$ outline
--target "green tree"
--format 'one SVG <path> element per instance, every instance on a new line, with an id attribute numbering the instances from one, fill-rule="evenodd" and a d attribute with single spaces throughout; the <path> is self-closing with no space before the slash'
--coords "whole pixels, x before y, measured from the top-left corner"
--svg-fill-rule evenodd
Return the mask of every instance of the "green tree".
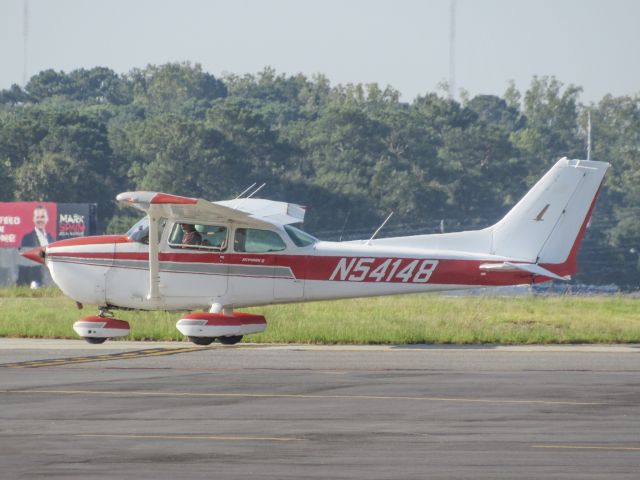
<path id="1" fill-rule="evenodd" d="M 520 151 L 523 162 L 527 165 L 529 182 L 533 182 L 550 165 L 561 157 L 578 158 L 584 156 L 584 143 L 579 131 L 578 118 L 578 100 L 581 88 L 570 84 L 566 87 L 554 77 L 534 77 L 530 87 L 526 92 L 523 99 L 523 113 L 526 119 L 526 127 L 514 132 L 511 137 L 511 141 Z"/>
<path id="2" fill-rule="evenodd" d="M 518 196 L 524 190 L 522 182 L 513 180 L 523 178 L 524 169 L 517 159 L 515 150 L 510 143 L 506 133 L 494 125 L 488 126 L 480 123 L 464 128 L 448 129 L 444 136 L 444 145 L 438 151 L 438 157 L 445 170 L 444 182 L 448 193 L 448 204 L 450 209 L 455 209 L 455 215 L 471 220 L 481 219 L 480 224 L 488 224 L 499 219 L 504 212 L 518 200 Z"/>
<path id="3" fill-rule="evenodd" d="M 225 97 L 228 93 L 225 84 L 210 74 L 203 71 L 200 64 L 192 65 L 188 63 L 171 63 L 158 66 L 150 65 L 142 70 L 134 70 L 128 76 L 133 85 L 134 102 L 143 107 L 149 115 L 168 113 L 180 114 L 203 119 L 207 109 L 213 104 L 216 99 Z"/>
<path id="4" fill-rule="evenodd" d="M 31 101 L 31 97 L 19 86 L 14 83 L 8 90 L 4 90 L 0 91 L 0 104 L 11 105 L 19 105 Z"/>
<path id="5" fill-rule="evenodd" d="M 4 201 L 4 202 L 13 200 L 15 187 L 14 184 L 15 180 L 14 176 L 11 171 L 11 167 L 10 162 L 6 159 L 0 159 L 0 201 Z"/>
<path id="6" fill-rule="evenodd" d="M 133 102 L 133 94 L 131 84 L 110 69 L 102 67 L 96 67 L 88 70 L 84 69 L 80 69 L 72 71 L 69 76 L 74 86 L 73 92 L 69 98 L 86 102 L 107 103 L 118 105 L 125 105 Z"/>
<path id="7" fill-rule="evenodd" d="M 219 102 L 207 112 L 207 127 L 220 133 L 226 142 L 226 149 L 228 157 L 234 164 L 234 169 L 247 179 L 266 182 L 273 186 L 278 185 L 279 179 L 288 175 L 291 167 L 290 160 L 293 152 L 291 147 L 286 140 L 281 140 L 278 134 L 260 111 L 247 102 L 236 98 L 230 98 L 225 101 Z"/>
<path id="8" fill-rule="evenodd" d="M 640 287 L 640 224 L 638 220 L 640 212 L 640 96 L 614 97 L 608 94 L 595 106 L 591 109 L 593 148 L 593 158 L 610 162 L 612 166 L 608 173 L 592 225 L 601 231 L 594 232 L 598 242 L 592 241 L 591 248 L 599 251 L 600 263 L 596 263 L 586 273 L 600 276 L 603 280 L 636 289 Z M 586 119 L 586 111 L 583 115 L 583 125 Z"/>
<path id="9" fill-rule="evenodd" d="M 58 72 L 52 69 L 47 69 L 31 77 L 24 89 L 32 100 L 36 101 L 40 101 L 53 96 L 67 96 L 72 94 L 74 90 L 73 80 L 66 74 L 62 71 Z"/>
<path id="10" fill-rule="evenodd" d="M 229 147 L 223 136 L 218 132 L 205 126 L 203 122 L 168 113 L 159 115 L 130 125 L 127 131 L 127 141 L 123 144 L 129 146 L 131 158 L 129 175 L 134 189 L 160 191 L 182 195 L 215 199 L 224 198 L 235 191 L 236 180 L 242 176 L 242 170 L 234 170 Z"/>
<path id="11" fill-rule="evenodd" d="M 8 128 L 10 141 L 4 144 L 3 150 L 10 153 L 6 156 L 12 164 L 14 191 L 15 198 L 19 200 L 33 200 L 65 202 L 98 202 L 100 217 L 109 216 L 112 210 L 111 189 L 115 183 L 110 171 L 111 151 L 108 140 L 105 117 L 90 110 L 54 107 L 50 105 L 41 105 L 29 110 L 28 114 L 18 117 L 18 121 L 12 122 L 12 128 Z M 35 126 L 34 131 L 29 134 L 29 145 L 22 149 L 20 145 L 12 144 L 11 139 L 31 125 Z M 0 131 L 6 131 L 3 127 Z"/>

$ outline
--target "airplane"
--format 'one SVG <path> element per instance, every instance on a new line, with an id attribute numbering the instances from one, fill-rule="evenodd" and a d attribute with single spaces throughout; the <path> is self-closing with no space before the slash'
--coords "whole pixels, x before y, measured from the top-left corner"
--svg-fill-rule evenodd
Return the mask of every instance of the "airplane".
<path id="1" fill-rule="evenodd" d="M 124 235 L 104 235 L 66 239 L 24 252 L 25 257 L 47 266 L 52 277 L 63 293 L 79 304 L 98 304 L 99 314 L 81 319 L 74 324 L 74 331 L 90 343 L 103 343 L 106 339 L 129 335 L 129 322 L 114 318 L 113 310 L 152 310 L 185 311 L 175 326 L 196 345 L 208 345 L 217 339 L 222 344 L 236 344 L 246 335 L 264 331 L 267 323 L 263 315 L 236 312 L 236 308 L 271 304 L 440 291 L 495 286 L 530 284 L 553 280 L 568 280 L 577 270 L 577 254 L 609 163 L 561 158 L 501 220 L 487 228 L 470 231 L 385 238 L 339 242 L 319 240 L 295 226 L 304 220 L 305 208 L 296 204 L 248 197 L 215 202 L 158 192 L 141 191 L 120 193 L 116 199 L 140 210 L 146 215 Z"/>

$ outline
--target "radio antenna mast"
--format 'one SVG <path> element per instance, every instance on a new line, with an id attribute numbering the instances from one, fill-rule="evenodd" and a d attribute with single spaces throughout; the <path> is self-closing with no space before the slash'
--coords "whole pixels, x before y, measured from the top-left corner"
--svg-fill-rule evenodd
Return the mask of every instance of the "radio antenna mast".
<path id="1" fill-rule="evenodd" d="M 234 204 L 232 208 L 238 209 L 241 204 L 246 200 L 252 197 L 265 186 L 266 186 L 266 182 L 265 182 L 257 188 L 250 193 L 247 197 L 241 198 L 239 200 L 236 204 Z"/>
<path id="2" fill-rule="evenodd" d="M 378 233 L 385 225 L 391 217 L 392 216 L 394 212 L 391 212 L 381 225 L 378 228 L 371 237 L 365 244 L 365 245 L 369 245 L 370 243 Z"/>
<path id="3" fill-rule="evenodd" d="M 252 184 L 239 194 L 234 200 L 238 200 L 239 199 L 246 193 L 255 186 L 257 182 L 255 182 Z"/>

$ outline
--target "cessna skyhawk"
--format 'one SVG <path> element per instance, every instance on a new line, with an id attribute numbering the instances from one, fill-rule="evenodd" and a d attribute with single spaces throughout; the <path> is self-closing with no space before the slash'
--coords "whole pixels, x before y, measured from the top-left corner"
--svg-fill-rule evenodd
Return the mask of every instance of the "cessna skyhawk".
<path id="1" fill-rule="evenodd" d="M 155 192 L 125 192 L 116 197 L 147 214 L 124 235 L 106 235 L 63 240 L 23 253 L 28 258 L 46 265 L 59 288 L 75 302 L 99 305 L 99 314 L 74 323 L 75 331 L 91 343 L 102 343 L 108 338 L 128 335 L 129 323 L 113 318 L 112 309 L 188 311 L 203 310 L 182 315 L 176 327 L 195 344 L 206 345 L 217 339 L 224 344 L 234 344 L 247 334 L 261 332 L 267 327 L 263 316 L 237 312 L 236 308 L 271 304 L 536 283 L 553 279 L 566 281 L 577 270 L 576 255 L 609 163 L 561 158 L 499 222 L 483 230 L 339 242 L 320 241 L 294 225 L 304 220 L 305 208 L 291 203 L 249 198 L 215 202 Z"/>

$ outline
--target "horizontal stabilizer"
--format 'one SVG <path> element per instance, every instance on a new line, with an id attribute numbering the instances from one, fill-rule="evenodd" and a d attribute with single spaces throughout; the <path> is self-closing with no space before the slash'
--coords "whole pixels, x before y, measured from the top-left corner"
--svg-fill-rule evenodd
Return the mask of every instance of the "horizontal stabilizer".
<path id="1" fill-rule="evenodd" d="M 508 262 L 504 262 L 502 263 L 490 263 L 482 264 L 478 267 L 484 271 L 525 271 L 535 275 L 541 276 L 564 281 L 570 280 L 570 276 L 562 277 L 544 268 L 537 264 Z"/>

